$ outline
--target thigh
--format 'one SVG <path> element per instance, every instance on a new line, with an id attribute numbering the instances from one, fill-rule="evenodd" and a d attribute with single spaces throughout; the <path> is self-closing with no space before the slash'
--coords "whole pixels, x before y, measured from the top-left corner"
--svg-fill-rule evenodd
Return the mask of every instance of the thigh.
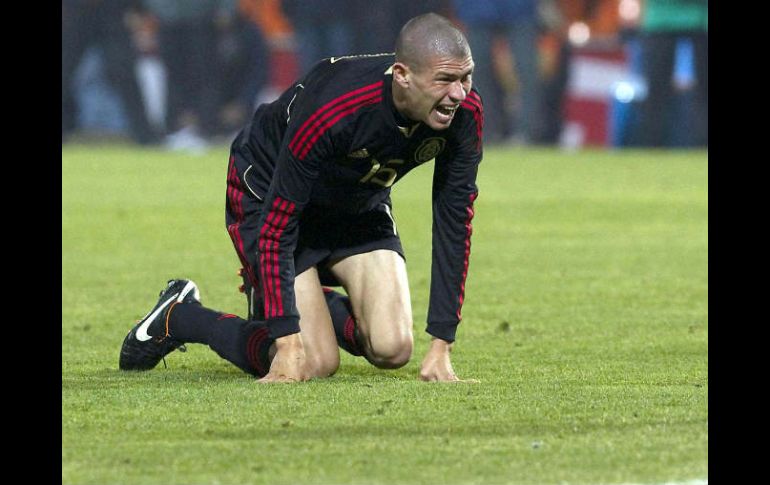
<path id="1" fill-rule="evenodd" d="M 296 276 L 294 286 L 296 298 L 296 303 L 300 318 L 301 335 L 311 377 L 327 377 L 335 372 L 339 364 L 339 352 L 336 338 L 330 314 L 316 268 L 312 267 Z"/>
<path id="2" fill-rule="evenodd" d="M 361 333 L 368 342 L 387 342 L 393 340 L 401 342 L 412 339 L 412 313 L 409 288 L 405 262 L 401 255 L 392 250 L 381 249 L 349 256 L 331 264 L 328 268 L 341 283 L 350 297 L 351 305 Z"/>

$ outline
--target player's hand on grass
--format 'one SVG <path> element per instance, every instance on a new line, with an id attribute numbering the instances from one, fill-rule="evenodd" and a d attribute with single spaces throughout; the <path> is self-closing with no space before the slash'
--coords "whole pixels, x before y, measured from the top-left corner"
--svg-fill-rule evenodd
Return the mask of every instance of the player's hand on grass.
<path id="1" fill-rule="evenodd" d="M 309 375 L 307 370 L 306 357 L 300 334 L 298 333 L 278 338 L 275 342 L 276 348 L 276 353 L 272 361 L 269 372 L 265 376 L 258 381 L 261 383 L 272 383 L 276 382 L 280 383 L 305 381 L 309 379 Z"/>
<path id="2" fill-rule="evenodd" d="M 439 382 L 479 382 L 475 380 L 462 380 L 457 377 L 452 367 L 450 359 L 450 355 L 452 344 L 437 338 L 433 338 L 428 351 L 420 366 L 419 378 L 424 381 Z"/>

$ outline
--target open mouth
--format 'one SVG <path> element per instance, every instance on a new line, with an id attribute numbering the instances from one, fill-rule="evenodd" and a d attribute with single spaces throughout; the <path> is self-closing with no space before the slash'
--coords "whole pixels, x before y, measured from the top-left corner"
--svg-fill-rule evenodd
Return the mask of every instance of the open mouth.
<path id="1" fill-rule="evenodd" d="M 439 120 L 445 123 L 451 121 L 457 109 L 457 105 L 448 106 L 446 105 L 439 105 L 434 109 L 438 115 Z"/>

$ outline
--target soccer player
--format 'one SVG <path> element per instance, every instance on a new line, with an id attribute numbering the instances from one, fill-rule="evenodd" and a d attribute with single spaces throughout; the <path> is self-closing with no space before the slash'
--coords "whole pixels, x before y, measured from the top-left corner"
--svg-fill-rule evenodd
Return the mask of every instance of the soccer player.
<path id="1" fill-rule="evenodd" d="M 155 367 L 168 353 L 188 343 L 206 343 L 222 357 L 264 382 L 300 381 L 331 376 L 339 367 L 339 347 L 381 368 L 398 368 L 410 361 L 413 345 L 411 304 L 404 257 L 390 199 L 391 186 L 412 169 L 435 158 L 432 188 L 433 220 L 431 285 L 427 329 L 432 338 L 418 375 L 425 381 L 458 381 L 449 359 L 463 305 L 470 250 L 477 170 L 482 157 L 483 108 L 480 96 L 472 87 L 473 58 L 464 34 L 446 18 L 430 13 L 408 20 L 398 35 L 395 54 L 332 57 L 321 61 L 273 103 L 261 105 L 232 144 L 227 179 L 226 225 L 240 260 L 249 309 L 247 320 L 202 307 L 198 287 L 190 280 L 170 280 L 156 305 L 126 336 L 120 354 L 120 369 L 146 370 Z M 343 286 L 347 296 L 328 287 Z"/>

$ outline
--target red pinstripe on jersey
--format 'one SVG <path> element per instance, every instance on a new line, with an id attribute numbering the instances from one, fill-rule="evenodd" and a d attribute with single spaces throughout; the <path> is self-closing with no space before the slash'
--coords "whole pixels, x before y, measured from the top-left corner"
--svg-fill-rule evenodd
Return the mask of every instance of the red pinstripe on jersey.
<path id="1" fill-rule="evenodd" d="M 242 199 L 244 194 L 240 186 L 240 181 L 236 170 L 233 156 L 231 156 L 227 180 L 228 186 L 227 191 L 228 199 L 231 209 L 234 213 L 237 220 L 242 220 L 243 216 Z"/>
<path id="2" fill-rule="evenodd" d="M 235 167 L 235 158 L 231 156 L 227 179 L 227 199 L 236 221 L 228 226 L 227 229 L 243 267 L 246 269 L 248 279 L 255 288 L 259 287 L 257 278 L 245 255 L 244 242 L 240 231 L 240 227 L 245 217 L 242 202 L 244 195 L 243 189 Z"/>
<path id="3" fill-rule="evenodd" d="M 260 271 L 263 283 L 264 307 L 265 317 L 269 317 L 270 312 L 275 304 L 274 300 L 273 281 L 270 273 L 272 270 L 272 257 L 269 257 L 266 251 L 267 247 L 272 245 L 272 240 L 275 230 L 274 222 L 277 217 L 276 211 L 271 211 L 267 216 L 266 220 L 260 231 L 259 245 Z M 280 201 L 276 201 L 275 208 Z"/>
<path id="4" fill-rule="evenodd" d="M 468 272 L 470 251 L 471 245 L 472 226 L 471 222 L 475 214 L 473 205 L 479 193 L 474 193 L 469 195 L 469 204 L 466 209 L 467 217 L 465 223 L 466 232 L 464 257 L 462 278 L 458 302 L 457 317 L 458 321 L 462 319 L 461 311 L 464 300 L 465 284 Z"/>
<path id="5" fill-rule="evenodd" d="M 381 98 L 383 81 L 374 83 L 349 92 L 332 100 L 320 108 L 300 126 L 289 144 L 289 148 L 295 156 L 301 160 L 305 157 L 320 136 L 329 128 L 342 118 L 354 112 L 363 106 L 380 102 Z"/>
<path id="6" fill-rule="evenodd" d="M 303 160 L 315 143 L 318 138 L 341 119 L 353 113 L 362 107 L 367 105 L 376 104 L 382 101 L 381 91 L 374 93 L 380 96 L 376 97 L 373 97 L 362 101 L 346 110 L 343 111 L 320 127 L 318 131 L 308 143 L 303 151 L 299 156 L 299 160 Z"/>
<path id="7" fill-rule="evenodd" d="M 260 231 L 259 243 L 260 255 L 260 273 L 263 283 L 265 317 L 270 318 L 284 316 L 284 310 L 281 291 L 279 259 L 281 235 L 286 228 L 289 220 L 295 209 L 296 204 L 277 196 L 263 226 Z"/>
<path id="8" fill-rule="evenodd" d="M 472 91 L 468 93 L 466 99 L 461 104 L 462 107 L 472 112 L 476 123 L 477 137 L 477 150 L 481 148 L 483 129 L 483 107 L 480 98 L 475 92 Z"/>

